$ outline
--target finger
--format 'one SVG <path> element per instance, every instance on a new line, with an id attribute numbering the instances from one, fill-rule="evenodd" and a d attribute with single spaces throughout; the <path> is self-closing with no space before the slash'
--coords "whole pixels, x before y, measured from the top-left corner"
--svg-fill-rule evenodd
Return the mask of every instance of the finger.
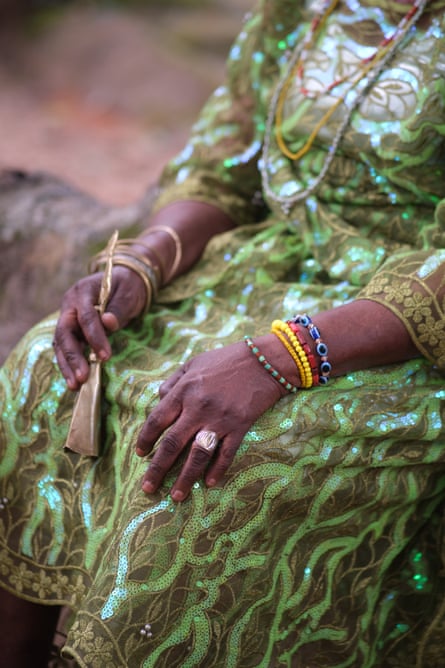
<path id="1" fill-rule="evenodd" d="M 115 314 L 107 311 L 102 315 L 102 323 L 107 331 L 112 332 L 118 331 L 120 327 L 119 322 Z"/>
<path id="2" fill-rule="evenodd" d="M 183 376 L 185 372 L 185 366 L 180 366 L 167 380 L 162 383 L 159 389 L 159 393 L 161 398 L 165 397 L 176 384 Z"/>
<path id="3" fill-rule="evenodd" d="M 56 344 L 60 353 L 63 357 L 61 369 L 70 368 L 77 382 L 81 384 L 85 382 L 89 375 L 89 366 L 84 353 L 86 341 L 99 360 L 106 361 L 111 355 L 111 347 L 106 337 L 97 311 L 92 308 L 93 313 L 76 317 L 71 314 L 62 316 L 56 329 Z M 95 327 L 91 324 L 94 319 Z"/>
<path id="4" fill-rule="evenodd" d="M 144 424 L 138 436 L 136 444 L 136 454 L 142 457 L 147 455 L 152 449 L 154 445 L 161 436 L 178 418 L 182 408 L 181 403 L 173 397 L 167 397 L 161 401 L 151 412 Z"/>
<path id="5" fill-rule="evenodd" d="M 79 389 L 80 384 L 75 375 L 73 371 L 67 362 L 56 341 L 54 339 L 53 345 L 56 357 L 57 363 L 62 374 L 66 382 L 69 389 L 73 391 Z"/>
<path id="6" fill-rule="evenodd" d="M 193 429 L 186 430 L 182 428 L 179 420 L 165 435 L 160 442 L 158 446 L 151 462 L 143 478 L 142 487 L 143 491 L 149 494 L 157 490 L 163 481 L 165 477 L 193 436 Z"/>
<path id="7" fill-rule="evenodd" d="M 67 382 L 69 388 L 73 390 L 78 389 L 79 385 L 84 382 L 88 377 L 89 367 L 84 355 L 85 342 L 79 339 L 80 333 L 75 312 L 71 311 L 68 312 L 63 312 L 57 324 L 54 337 L 54 347 L 59 367 Z"/>
<path id="8" fill-rule="evenodd" d="M 212 456 L 212 452 L 207 451 L 200 448 L 193 443 L 186 461 L 182 469 L 180 474 L 174 484 L 171 491 L 171 496 L 174 501 L 180 502 L 186 499 L 195 483 L 199 480 L 203 478 L 204 473 L 208 466 Z"/>
<path id="9" fill-rule="evenodd" d="M 214 457 L 211 462 L 205 477 L 206 485 L 209 487 L 215 487 L 224 477 L 233 461 L 246 432 L 242 431 L 243 432 L 232 432 L 225 437 L 221 443 Z"/>
<path id="10" fill-rule="evenodd" d="M 77 317 L 82 334 L 86 341 L 97 356 L 102 361 L 108 360 L 111 355 L 111 348 L 100 313 L 88 295 L 82 295 L 77 308 Z"/>
<path id="11" fill-rule="evenodd" d="M 171 490 L 171 496 L 174 501 L 183 501 L 189 494 L 193 486 L 198 480 L 203 478 L 203 475 L 207 467 L 220 440 L 216 431 L 204 429 L 195 434 L 189 454 L 176 481 Z"/>
<path id="12" fill-rule="evenodd" d="M 134 318 L 140 315 L 146 304 L 147 296 L 145 285 L 140 277 L 132 270 L 125 267 L 117 266 L 113 268 L 113 280 L 111 292 L 106 308 L 106 313 L 104 313 L 105 321 L 111 323 L 110 331 L 115 331 L 125 326 Z"/>

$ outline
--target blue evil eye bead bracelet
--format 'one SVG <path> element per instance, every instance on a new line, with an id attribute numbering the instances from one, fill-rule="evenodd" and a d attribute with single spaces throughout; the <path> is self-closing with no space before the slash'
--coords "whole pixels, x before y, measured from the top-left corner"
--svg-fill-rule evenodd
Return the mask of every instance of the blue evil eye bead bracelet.
<path id="1" fill-rule="evenodd" d="M 305 327 L 308 331 L 310 336 L 314 342 L 315 346 L 315 350 L 320 359 L 319 372 L 319 384 L 325 384 L 329 381 L 332 367 L 328 359 L 328 346 L 322 341 L 320 333 L 318 329 L 307 314 L 302 315 L 298 314 L 293 317 L 290 321 Z"/>
<path id="2" fill-rule="evenodd" d="M 244 339 L 248 347 L 252 353 L 263 367 L 279 384 L 283 386 L 286 391 L 290 393 L 296 393 L 298 390 L 297 386 L 291 383 L 278 372 L 267 360 L 257 347 L 249 336 L 245 336 Z"/>

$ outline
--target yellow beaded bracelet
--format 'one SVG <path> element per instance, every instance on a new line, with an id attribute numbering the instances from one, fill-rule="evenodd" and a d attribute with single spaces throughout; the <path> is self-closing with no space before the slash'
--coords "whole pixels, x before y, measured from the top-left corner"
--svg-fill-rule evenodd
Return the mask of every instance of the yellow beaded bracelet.
<path id="1" fill-rule="evenodd" d="M 281 342 L 285 346 L 289 353 L 292 357 L 298 369 L 299 374 L 301 381 L 301 386 L 304 387 L 307 381 L 305 374 L 304 368 L 298 356 L 294 350 L 283 334 L 279 331 L 273 330 L 272 332 Z"/>
<path id="2" fill-rule="evenodd" d="M 283 330 L 287 336 L 291 344 L 298 355 L 303 366 L 305 374 L 305 381 L 302 387 L 308 388 L 312 387 L 313 383 L 313 376 L 311 364 L 305 349 L 300 341 L 291 328 L 287 323 L 283 323 Z"/>
<path id="3" fill-rule="evenodd" d="M 302 385 L 303 388 L 307 389 L 313 386 L 313 376 L 312 371 L 306 352 L 298 339 L 288 324 L 280 320 L 274 320 L 271 327 L 271 331 L 276 335 L 286 348 L 294 360 L 299 371 Z"/>

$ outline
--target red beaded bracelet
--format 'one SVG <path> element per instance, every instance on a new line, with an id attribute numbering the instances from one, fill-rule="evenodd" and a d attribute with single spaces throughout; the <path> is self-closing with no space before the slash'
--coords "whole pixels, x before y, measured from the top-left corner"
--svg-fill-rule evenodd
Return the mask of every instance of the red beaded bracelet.
<path id="1" fill-rule="evenodd" d="M 321 336 L 319 330 L 308 315 L 304 314 L 305 315 L 295 315 L 290 322 L 297 324 L 299 324 L 308 329 L 309 334 L 314 342 L 316 351 L 320 358 L 319 373 L 319 384 L 326 384 L 329 380 L 332 367 L 328 359 L 328 346 L 321 340 Z"/>
<path id="2" fill-rule="evenodd" d="M 311 369 L 313 381 L 313 385 L 319 385 L 319 374 L 315 357 L 311 350 L 311 349 L 304 337 L 299 326 L 294 322 L 290 320 L 286 322 L 296 336 L 302 347 L 307 357 Z"/>

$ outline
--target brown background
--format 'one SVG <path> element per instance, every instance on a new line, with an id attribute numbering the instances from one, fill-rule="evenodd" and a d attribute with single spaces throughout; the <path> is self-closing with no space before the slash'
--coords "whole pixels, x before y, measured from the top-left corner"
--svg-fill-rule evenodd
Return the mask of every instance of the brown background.
<path id="1" fill-rule="evenodd" d="M 199 108 L 224 75 L 226 55 L 252 0 L 121 0 L 96 2 L 61 0 L 0 0 L 0 363 L 16 341 L 33 324 L 58 308 L 63 294 L 70 284 L 85 274 L 88 257 L 99 248 L 117 226 L 126 233 L 137 220 L 143 220 L 149 208 L 148 195 L 166 161 L 182 147 Z M 61 182 L 47 175 L 56 175 Z"/>
<path id="2" fill-rule="evenodd" d="M 241 19 L 251 4 L 250 0 L 195 0 L 194 4 L 142 1 L 130 5 L 124 2 L 110 3 L 55 2 L 31 13 L 9 0 L 15 11 L 0 19 L 0 166 L 48 170 L 113 204 L 127 203 L 140 195 L 143 188 L 157 177 L 160 167 L 182 144 L 199 107 L 222 76 L 226 53 L 241 24 Z M 6 0 L 0 0 L 4 10 Z"/>

